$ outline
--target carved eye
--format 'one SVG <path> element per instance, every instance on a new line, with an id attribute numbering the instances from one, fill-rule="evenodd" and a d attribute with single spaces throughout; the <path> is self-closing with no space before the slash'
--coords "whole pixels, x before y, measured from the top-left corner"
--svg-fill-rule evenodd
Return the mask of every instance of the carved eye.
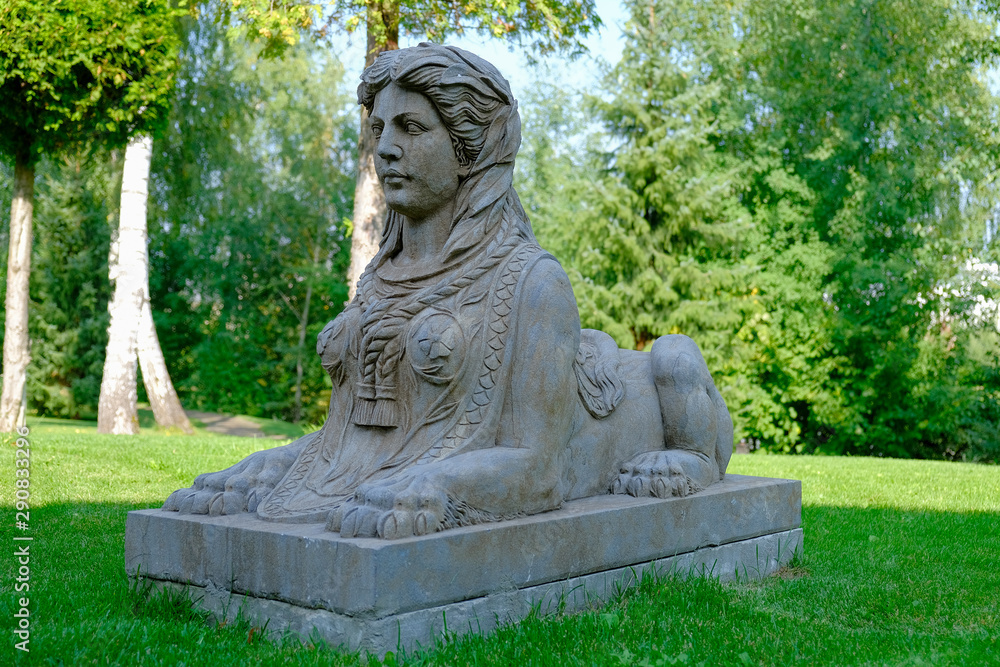
<path id="1" fill-rule="evenodd" d="M 381 137 L 383 130 L 383 126 L 379 124 L 372 126 L 372 134 L 377 138 Z"/>
<path id="2" fill-rule="evenodd" d="M 419 134 L 423 132 L 424 128 L 420 125 L 414 122 L 408 122 L 404 127 L 405 131 L 410 134 Z"/>

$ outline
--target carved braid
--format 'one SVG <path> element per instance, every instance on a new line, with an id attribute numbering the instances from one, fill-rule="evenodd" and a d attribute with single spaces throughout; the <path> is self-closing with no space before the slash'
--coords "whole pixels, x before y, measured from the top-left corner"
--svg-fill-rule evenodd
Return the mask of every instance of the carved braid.
<path id="1" fill-rule="evenodd" d="M 369 276 L 370 270 L 360 280 L 362 297 L 367 306 L 363 315 L 362 328 L 362 379 L 364 383 L 381 384 L 383 378 L 393 377 L 403 350 L 402 333 L 408 322 L 417 314 L 426 308 L 451 296 L 475 282 L 483 275 L 498 265 L 521 240 L 510 221 L 511 213 L 509 203 L 505 201 L 500 225 L 495 238 L 489 245 L 483 261 L 469 268 L 460 276 L 449 275 L 433 286 L 420 290 L 413 288 L 410 294 L 403 293 L 393 298 L 377 298 L 374 276 Z"/>
<path id="2" fill-rule="evenodd" d="M 494 295 L 489 311 L 491 315 L 487 326 L 486 355 L 483 361 L 478 382 L 463 414 L 441 441 L 425 454 L 417 463 L 427 463 L 441 458 L 461 445 L 468 439 L 483 420 L 485 407 L 491 403 L 504 357 L 510 327 L 508 317 L 514 307 L 513 298 L 523 270 L 530 259 L 540 248 L 533 244 L 519 249 L 509 261 L 499 277 L 499 287 Z"/>

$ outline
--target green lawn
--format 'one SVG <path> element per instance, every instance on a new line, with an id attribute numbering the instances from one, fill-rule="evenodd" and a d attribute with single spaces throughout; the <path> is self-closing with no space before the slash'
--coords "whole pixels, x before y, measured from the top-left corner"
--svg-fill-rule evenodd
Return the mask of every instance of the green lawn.
<path id="1" fill-rule="evenodd" d="M 806 555 L 795 567 L 760 583 L 723 585 L 707 580 L 649 582 L 603 610 L 560 617 L 532 617 L 489 638 L 467 637 L 445 643 L 434 650 L 387 658 L 387 664 L 432 665 L 746 665 L 1000 665 L 1000 467 L 969 464 L 833 457 L 753 456 L 734 457 L 730 472 L 802 479 Z M 189 485 L 196 474 L 227 466 L 265 444 L 246 439 L 152 434 L 134 438 L 95 435 L 91 429 L 32 421 L 31 468 L 31 653 L 13 650 L 15 558 L 0 558 L 3 591 L 0 608 L 6 623 L 4 654 L 14 654 L 18 664 L 227 665 L 278 664 L 353 665 L 366 663 L 367 657 L 286 640 L 269 643 L 247 624 L 213 627 L 177 600 L 146 598 L 129 587 L 122 562 L 126 511 L 157 506 L 173 489 Z M 5 442 L 2 493 L 8 549 L 13 542 L 13 446 Z"/>
<path id="2" fill-rule="evenodd" d="M 35 436 L 46 436 L 58 434 L 97 434 L 97 421 L 91 421 L 41 417 L 29 419 L 29 424 Z M 302 426 L 280 420 L 241 415 L 241 418 L 255 425 L 267 436 L 280 436 L 290 439 L 295 439 L 307 433 Z M 156 425 L 152 409 L 140 407 L 138 413 L 140 428 L 143 435 L 183 435 L 179 432 L 173 433 Z M 218 435 L 204 429 L 204 424 L 196 419 L 190 420 L 198 436 L 214 437 Z"/>

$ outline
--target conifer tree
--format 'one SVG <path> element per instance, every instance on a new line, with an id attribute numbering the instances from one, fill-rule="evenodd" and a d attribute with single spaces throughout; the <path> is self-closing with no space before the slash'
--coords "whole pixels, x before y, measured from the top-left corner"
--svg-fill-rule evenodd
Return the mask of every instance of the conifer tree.
<path id="1" fill-rule="evenodd" d="M 731 29 L 711 3 L 659 0 L 635 4 L 626 31 L 626 43 L 621 62 L 612 70 L 605 82 L 605 97 L 595 99 L 596 110 L 615 146 L 606 154 L 605 175 L 595 186 L 592 216 L 582 225 L 570 264 L 588 280 L 576 282 L 583 318 L 605 327 L 623 345 L 641 350 L 663 334 L 684 333 L 696 339 L 710 360 L 725 358 L 737 317 L 729 297 L 738 271 L 731 265 L 738 230 L 746 225 L 748 216 L 740 201 L 740 164 L 717 148 L 718 140 L 739 121 L 725 100 L 734 44 Z"/>
<path id="2" fill-rule="evenodd" d="M 550 126 L 540 128 L 528 113 L 525 200 L 542 241 L 564 262 L 576 290 L 583 323 L 610 331 L 622 345 L 641 347 L 658 334 L 684 332 L 699 341 L 736 421 L 737 438 L 774 450 L 908 456 L 995 457 L 1000 448 L 1000 388 L 997 383 L 995 334 L 978 311 L 997 297 L 991 279 L 970 279 L 970 268 L 998 251 L 991 226 L 996 216 L 997 104 L 982 80 L 980 65 L 995 61 L 994 18 L 963 2 L 833 2 L 828 0 L 668 2 L 637 0 L 633 5 L 625 52 L 593 107 L 607 134 L 590 145 L 606 146 L 599 168 L 556 149 L 568 115 L 556 95 L 542 108 Z"/>

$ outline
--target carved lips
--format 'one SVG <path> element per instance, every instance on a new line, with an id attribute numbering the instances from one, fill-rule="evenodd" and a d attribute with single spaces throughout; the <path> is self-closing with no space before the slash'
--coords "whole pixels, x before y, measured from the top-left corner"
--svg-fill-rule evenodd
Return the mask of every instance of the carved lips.
<path id="1" fill-rule="evenodd" d="M 394 169 L 388 169 L 383 172 L 383 183 L 388 184 L 398 183 L 409 178 L 405 174 Z"/>

